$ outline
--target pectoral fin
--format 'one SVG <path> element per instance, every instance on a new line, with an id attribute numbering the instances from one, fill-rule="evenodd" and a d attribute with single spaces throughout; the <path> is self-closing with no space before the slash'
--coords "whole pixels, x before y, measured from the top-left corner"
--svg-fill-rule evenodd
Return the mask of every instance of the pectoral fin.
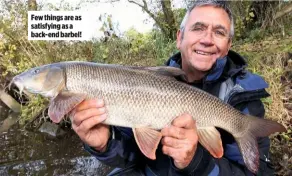
<path id="1" fill-rule="evenodd" d="M 48 112 L 50 119 L 55 123 L 59 123 L 66 114 L 70 112 L 73 108 L 82 102 L 86 97 L 86 95 L 84 94 L 80 94 L 65 92 L 61 92 L 57 97 L 52 100 L 51 100 Z"/>
<path id="2" fill-rule="evenodd" d="M 209 151 L 212 156 L 216 158 L 220 158 L 223 156 L 223 152 L 222 141 L 220 135 L 220 134 L 216 128 L 214 127 L 207 127 L 205 128 L 198 128 L 197 133 L 198 131 L 198 134 L 199 142 Z"/>
<path id="3" fill-rule="evenodd" d="M 153 160 L 157 159 L 156 158 L 155 153 L 162 136 L 160 132 L 150 128 L 146 127 L 136 127 L 138 128 L 133 128 L 135 139 L 142 153 L 147 157 Z"/>

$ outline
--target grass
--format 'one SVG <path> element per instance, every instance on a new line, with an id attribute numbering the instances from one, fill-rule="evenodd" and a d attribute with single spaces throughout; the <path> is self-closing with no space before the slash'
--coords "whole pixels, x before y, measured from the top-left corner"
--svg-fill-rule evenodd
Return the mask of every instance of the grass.
<path id="1" fill-rule="evenodd" d="M 233 47 L 234 50 L 239 52 L 247 58 L 249 66 L 248 67 L 249 70 L 262 76 L 268 82 L 269 86 L 267 90 L 271 95 L 270 97 L 263 100 L 266 111 L 266 118 L 275 120 L 284 125 L 289 130 L 285 133 L 273 135 L 270 137 L 271 141 L 271 159 L 276 171 L 276 175 L 292 175 L 292 149 L 291 151 L 292 143 L 292 105 L 291 106 L 292 98 L 292 86 L 291 82 L 292 68 L 292 56 L 288 52 L 292 52 L 292 36 L 282 38 L 278 38 L 270 37 L 257 42 L 236 44 Z"/>
<path id="2" fill-rule="evenodd" d="M 277 121 L 285 126 L 289 130 L 285 133 L 272 135 L 270 138 L 271 140 L 271 160 L 276 170 L 277 175 L 291 175 L 292 165 L 292 150 L 288 150 L 292 148 L 292 130 L 291 132 L 292 124 L 292 110 L 291 106 L 292 94 L 291 76 L 292 66 L 292 58 L 288 52 L 288 51 L 292 51 L 292 36 L 283 38 L 268 37 L 259 41 L 253 42 L 235 43 L 232 48 L 234 50 L 245 56 L 249 64 L 248 69 L 252 72 L 261 75 L 268 82 L 269 86 L 267 90 L 271 95 L 270 97 L 263 99 L 266 111 L 266 118 Z M 159 55 L 155 58 L 149 57 L 145 60 L 137 56 L 138 58 L 132 55 L 128 58 L 121 58 L 112 53 L 112 60 L 105 60 L 109 63 L 114 63 L 116 62 L 131 65 L 147 65 L 150 63 L 162 62 L 161 56 L 165 53 Z M 36 103 L 40 101 L 40 99 L 36 99 L 29 107 L 34 107 Z M 173 47 L 173 43 L 168 43 L 169 48 Z M 110 48 L 115 48 L 115 46 L 106 46 Z M 120 52 L 128 48 L 122 48 Z M 24 114 L 24 118 L 30 115 Z M 155 53 L 151 56 L 158 52 L 152 51 L 148 51 Z M 27 112 L 31 110 L 28 107 Z"/>
<path id="3" fill-rule="evenodd" d="M 1 38 L 0 43 L 0 85 L 5 86 L 14 75 L 34 66 L 60 61 L 75 60 L 85 60 L 93 62 L 100 62 L 133 65 L 161 65 L 171 54 L 175 49 L 175 43 L 167 40 L 157 31 L 147 35 L 142 35 L 134 31 L 130 31 L 127 36 L 129 40 L 124 40 L 119 38 L 110 40 L 109 42 L 67 42 L 27 41 L 26 13 L 27 14 L 26 4 L 17 4 L 17 6 L 11 6 L 10 12 L 17 12 L 17 19 L 14 13 L 7 17 L 8 19 L 1 17 L 0 24 L 0 34 Z M 292 134 L 291 129 L 292 125 L 292 87 L 291 83 L 292 77 L 292 26 L 288 25 L 285 29 L 287 36 L 281 37 L 280 27 L 277 32 L 271 32 L 275 36 L 266 37 L 268 30 L 262 31 L 256 29 L 250 33 L 249 37 L 241 41 L 235 42 L 232 49 L 238 52 L 247 58 L 249 65 L 248 69 L 253 72 L 263 76 L 270 86 L 267 90 L 272 96 L 263 100 L 266 110 L 266 118 L 275 120 L 282 124 L 288 129 L 287 133 L 278 134 L 271 136 L 271 159 L 276 169 L 277 175 L 292 175 Z M 39 111 L 44 108 L 47 101 L 35 96 L 30 102 L 23 107 L 20 121 L 23 123 L 30 122 L 35 115 Z M 24 23 L 18 23 L 21 17 Z M 289 17 L 286 22 L 290 25 Z M 276 23 L 275 28 L 279 27 Z M 13 24 L 17 24 L 16 28 Z"/>
<path id="4" fill-rule="evenodd" d="M 20 30 L 17 35 L 13 33 L 14 39 L 5 38 L 6 40 L 0 41 L 0 54 L 5 53 L 0 56 L 0 84 L 15 75 L 31 67 L 44 64 L 61 61 L 76 60 L 84 60 L 94 62 L 100 62 L 130 65 L 141 65 L 145 66 L 154 65 L 162 65 L 165 60 L 175 51 L 175 43 L 164 39 L 161 34 L 156 32 L 143 36 L 134 32 L 131 35 L 131 40 L 117 38 L 104 42 L 100 41 L 84 42 L 75 42 L 71 43 L 63 42 L 29 41 L 24 37 L 27 34 L 25 30 Z M 275 37 L 265 37 L 258 40 L 253 39 L 235 42 L 232 49 L 238 52 L 247 58 L 249 65 L 248 69 L 253 72 L 263 76 L 270 86 L 267 90 L 272 96 L 263 100 L 266 110 L 266 118 L 275 120 L 281 123 L 289 130 L 292 126 L 292 111 L 292 88 L 291 84 L 292 76 L 292 56 L 287 52 L 292 52 L 292 35 L 284 37 L 277 36 Z M 292 131 L 288 130 L 289 132 L 271 136 L 272 147 L 271 148 L 271 157 L 276 169 L 278 175 L 291 175 L 292 165 L 292 150 L 288 150 L 292 148 Z M 21 118 L 21 123 L 30 122 L 37 112 L 45 106 L 46 100 L 38 98 L 34 98 L 23 108 Z"/>

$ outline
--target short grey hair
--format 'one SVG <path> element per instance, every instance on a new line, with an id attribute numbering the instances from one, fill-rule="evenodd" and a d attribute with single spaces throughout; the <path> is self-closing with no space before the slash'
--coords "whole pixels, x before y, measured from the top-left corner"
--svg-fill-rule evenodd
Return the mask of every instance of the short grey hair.
<path id="1" fill-rule="evenodd" d="M 231 10 L 228 8 L 226 2 L 222 1 L 214 0 L 196 0 L 188 10 L 183 19 L 180 26 L 180 30 L 182 31 L 182 34 L 184 34 L 185 26 L 191 12 L 195 7 L 210 6 L 221 8 L 227 13 L 230 20 L 231 25 L 230 30 L 230 35 L 229 33 L 230 40 L 234 35 L 234 22 Z M 183 38 L 183 35 L 182 36 Z"/>

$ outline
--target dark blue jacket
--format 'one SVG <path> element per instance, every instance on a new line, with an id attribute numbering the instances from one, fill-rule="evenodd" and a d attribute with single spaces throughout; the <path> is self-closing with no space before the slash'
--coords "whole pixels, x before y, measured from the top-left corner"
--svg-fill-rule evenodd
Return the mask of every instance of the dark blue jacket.
<path id="1" fill-rule="evenodd" d="M 245 166 L 239 149 L 233 137 L 228 133 L 219 129 L 224 147 L 224 156 L 219 159 L 213 158 L 199 143 L 194 157 L 189 166 L 184 169 L 178 169 L 174 166 L 173 161 L 170 156 L 163 155 L 160 144 L 156 153 L 157 159 L 153 161 L 145 157 L 140 151 L 134 139 L 132 130 L 128 128 L 115 127 L 111 127 L 113 138 L 109 140 L 107 147 L 106 152 L 100 153 L 85 145 L 85 149 L 99 160 L 105 164 L 120 168 L 122 168 L 113 175 L 208 175 L 212 176 L 219 175 L 253 175 Z M 238 54 L 233 51 L 229 51 L 228 56 L 218 59 L 207 75 L 199 82 L 188 83 L 218 97 L 244 113 L 253 115 L 263 119 L 265 112 L 264 107 L 260 99 L 270 95 L 265 90 L 268 86 L 266 82 L 259 76 L 251 73 L 245 70 L 246 64 L 245 60 Z M 268 137 L 259 139 L 258 140 L 260 155 L 260 165 L 258 175 L 273 175 L 273 170 L 270 165 L 269 156 L 270 141 Z M 168 60 L 166 65 L 174 67 L 181 67 L 181 56 L 178 52 Z M 185 81 L 182 78 L 176 78 L 181 81 Z"/>

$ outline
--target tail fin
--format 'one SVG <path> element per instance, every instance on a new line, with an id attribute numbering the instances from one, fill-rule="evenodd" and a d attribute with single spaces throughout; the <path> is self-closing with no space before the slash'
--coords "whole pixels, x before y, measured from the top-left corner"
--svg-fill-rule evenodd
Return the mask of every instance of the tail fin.
<path id="1" fill-rule="evenodd" d="M 248 129 L 243 135 L 236 137 L 235 138 L 237 142 L 243 157 L 243 159 L 247 168 L 254 173 L 258 172 L 259 162 L 259 155 L 258 146 L 256 138 L 259 137 L 264 137 L 268 136 L 273 133 L 278 132 L 285 132 L 286 130 L 284 126 L 274 121 L 269 120 L 265 119 L 261 119 L 254 117 L 250 116 L 249 121 Z"/>
<path id="2" fill-rule="evenodd" d="M 266 119 L 261 119 L 256 117 L 250 116 L 249 116 L 251 120 L 249 124 L 249 131 L 254 135 L 257 137 L 265 137 L 271 135 L 272 133 L 279 132 L 286 132 L 286 128 L 281 124 L 275 121 L 270 120 Z"/>

